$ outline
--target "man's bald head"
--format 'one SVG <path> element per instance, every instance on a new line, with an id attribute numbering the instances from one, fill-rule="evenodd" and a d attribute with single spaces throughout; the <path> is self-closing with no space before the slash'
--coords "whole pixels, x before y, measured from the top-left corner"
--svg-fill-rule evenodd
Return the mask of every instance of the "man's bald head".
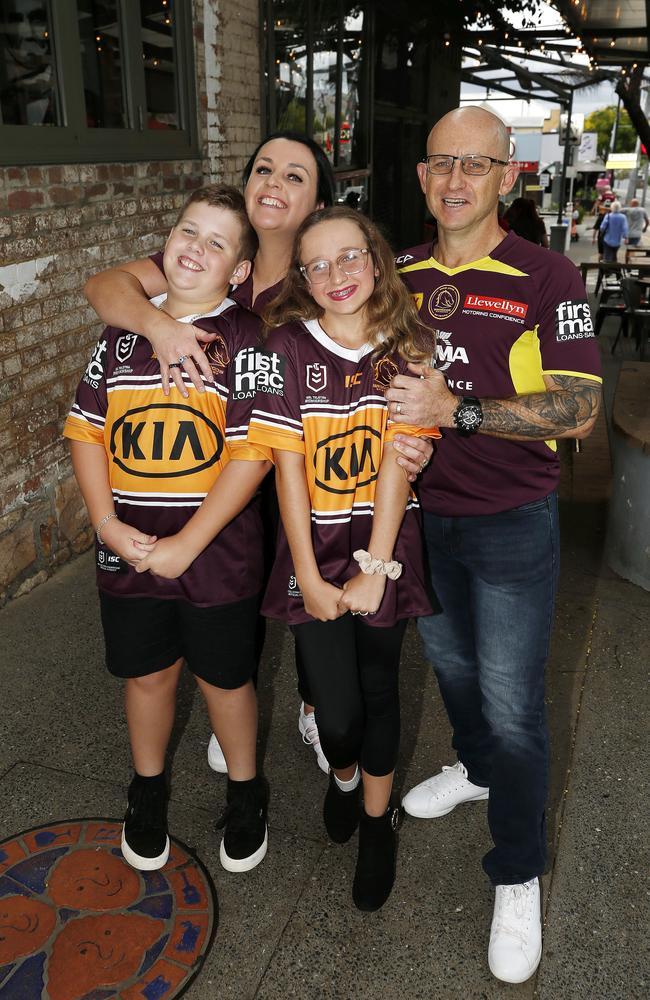
<path id="1" fill-rule="evenodd" d="M 438 148 L 440 141 L 448 141 L 448 136 L 453 135 L 466 146 L 465 152 L 483 153 L 508 161 L 510 154 L 510 136 L 504 123 L 498 116 L 487 110 L 476 106 L 465 106 L 450 111 L 439 120 L 430 132 L 427 143 L 427 152 L 454 152 L 454 150 Z M 468 141 L 471 148 L 467 147 Z"/>

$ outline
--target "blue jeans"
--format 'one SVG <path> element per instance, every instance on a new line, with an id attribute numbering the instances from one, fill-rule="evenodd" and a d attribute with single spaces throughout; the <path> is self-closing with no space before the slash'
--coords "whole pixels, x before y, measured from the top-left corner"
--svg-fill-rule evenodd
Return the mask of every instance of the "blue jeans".
<path id="1" fill-rule="evenodd" d="M 517 884 L 543 873 L 546 857 L 545 808 L 548 780 L 548 738 L 544 699 L 544 675 L 552 624 L 559 560 L 557 498 L 553 495 L 495 515 L 467 517 L 441 517 L 424 512 L 424 532 L 432 582 L 444 613 L 419 619 L 419 624 L 427 657 L 433 666 L 453 730 L 452 744 L 468 773 L 469 781 L 489 788 L 488 820 L 494 846 L 483 859 L 484 869 L 494 884 Z"/>

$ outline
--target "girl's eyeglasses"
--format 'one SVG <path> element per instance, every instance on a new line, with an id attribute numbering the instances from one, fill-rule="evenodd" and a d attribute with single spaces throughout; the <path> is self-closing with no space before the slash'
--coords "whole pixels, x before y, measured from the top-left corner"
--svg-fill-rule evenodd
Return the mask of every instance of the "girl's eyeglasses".
<path id="1" fill-rule="evenodd" d="M 301 274 L 312 284 L 324 283 L 330 278 L 333 266 L 347 275 L 357 274 L 365 270 L 367 266 L 370 251 L 366 249 L 351 249 L 340 255 L 334 262 L 327 260 L 317 260 L 300 267 Z"/>

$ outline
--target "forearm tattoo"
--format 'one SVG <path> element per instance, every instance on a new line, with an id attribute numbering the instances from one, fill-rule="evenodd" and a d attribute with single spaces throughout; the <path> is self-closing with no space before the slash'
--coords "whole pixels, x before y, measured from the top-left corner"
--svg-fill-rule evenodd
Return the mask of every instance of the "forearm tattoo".
<path id="1" fill-rule="evenodd" d="M 596 416 L 600 405 L 601 391 L 600 384 L 590 379 L 565 375 L 551 375 L 555 388 L 542 392 L 504 399 L 481 399 L 483 414 L 482 432 L 498 437 L 532 439 L 548 439 L 563 436 L 571 436 L 571 431 L 579 431 Z"/>

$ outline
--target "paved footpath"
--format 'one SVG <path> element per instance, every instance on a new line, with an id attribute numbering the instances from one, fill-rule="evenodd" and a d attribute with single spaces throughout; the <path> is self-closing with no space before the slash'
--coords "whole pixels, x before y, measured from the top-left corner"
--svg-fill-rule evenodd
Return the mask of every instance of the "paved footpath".
<path id="1" fill-rule="evenodd" d="M 544 1000 L 640 1000 L 650 995 L 648 931 L 648 671 L 650 643 L 650 593 L 619 579 L 601 563 L 607 483 L 607 433 L 604 419 L 580 456 L 566 461 L 563 485 L 563 564 L 554 641 L 548 671 L 548 707 L 553 743 L 549 814 L 550 866 L 544 881 L 545 951 L 537 976 L 520 987 L 497 984 L 487 969 L 486 956 L 493 897 L 479 864 L 488 843 L 485 802 L 461 807 L 443 819 L 427 822 L 407 819 L 401 831 L 398 876 L 393 896 L 379 914 L 359 914 L 349 898 L 357 838 L 344 848 L 327 844 L 320 814 L 326 782 L 311 751 L 300 742 L 291 642 L 282 627 L 271 625 L 260 677 L 261 723 L 259 752 L 271 789 L 269 854 L 260 868 L 239 877 L 220 870 L 214 821 L 224 802 L 225 779 L 210 772 L 205 761 L 209 729 L 203 705 L 189 680 L 182 684 L 172 750 L 171 831 L 196 850 L 215 879 L 219 900 L 219 929 L 203 970 L 185 995 L 190 1000 L 493 1000 L 540 997 Z M 122 815 L 130 765 L 118 685 L 105 674 L 91 558 L 87 554 L 61 570 L 52 580 L 0 612 L 1 657 L 3 682 L 0 754 L 0 840 L 26 828 L 70 817 Z M 449 725 L 414 629 L 409 634 L 402 670 L 403 734 L 397 789 L 404 789 L 451 762 Z"/>

